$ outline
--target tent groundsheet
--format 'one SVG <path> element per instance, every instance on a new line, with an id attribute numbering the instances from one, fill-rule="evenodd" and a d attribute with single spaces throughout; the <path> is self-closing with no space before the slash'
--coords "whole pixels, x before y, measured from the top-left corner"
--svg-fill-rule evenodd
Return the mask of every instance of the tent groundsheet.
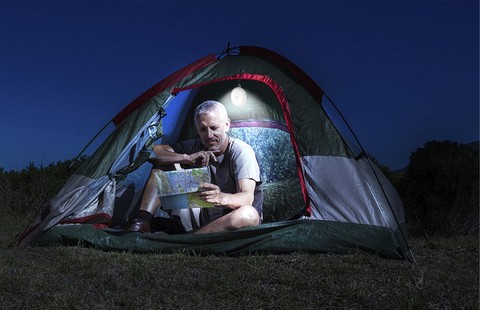
<path id="1" fill-rule="evenodd" d="M 404 259 L 402 245 L 398 244 L 398 239 L 390 229 L 384 227 L 358 224 L 300 219 L 266 224 L 235 231 L 209 234 L 146 234 L 106 228 L 97 228 L 93 225 L 64 225 L 54 227 L 30 244 L 36 246 L 59 245 L 71 245 L 75 246 L 80 244 L 102 250 L 109 250 L 126 251 L 140 253 L 164 253 L 189 252 L 201 255 L 244 255 L 266 253 L 314 252 L 329 253 L 350 253 L 360 250 L 391 258 Z"/>

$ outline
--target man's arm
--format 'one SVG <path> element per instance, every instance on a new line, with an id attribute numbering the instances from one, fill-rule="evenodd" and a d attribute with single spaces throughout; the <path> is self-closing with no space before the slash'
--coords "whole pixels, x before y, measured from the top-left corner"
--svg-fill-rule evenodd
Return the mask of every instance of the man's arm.
<path id="1" fill-rule="evenodd" d="M 253 204 L 256 182 L 251 179 L 240 179 L 237 183 L 237 193 L 231 194 L 221 192 L 219 187 L 215 184 L 207 183 L 202 184 L 200 188 L 202 191 L 198 193 L 199 197 L 203 200 L 207 202 L 211 203 L 215 205 L 221 205 L 231 209 L 236 209 L 242 206 L 251 205 Z"/>
<path id="2" fill-rule="evenodd" d="M 210 151 L 202 151 L 187 155 L 188 154 L 183 154 L 175 153 L 172 147 L 168 145 L 154 145 L 153 149 L 158 158 L 151 160 L 151 163 L 157 166 L 164 166 L 176 164 L 180 164 L 205 166 L 209 165 L 213 161 L 217 161 L 214 153 Z"/>

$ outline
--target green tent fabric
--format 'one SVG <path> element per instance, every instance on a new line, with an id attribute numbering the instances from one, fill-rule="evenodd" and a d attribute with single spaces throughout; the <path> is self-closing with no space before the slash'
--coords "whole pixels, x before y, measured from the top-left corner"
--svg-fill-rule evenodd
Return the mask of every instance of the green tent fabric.
<path id="1" fill-rule="evenodd" d="M 261 47 L 243 46 L 237 49 L 228 49 L 220 55 L 208 55 L 186 66 L 154 85 L 121 110 L 111 121 L 117 127 L 82 167 L 70 178 L 52 201 L 47 205 L 18 238 L 17 244 L 43 245 L 81 241 L 101 249 L 165 252 L 188 249 L 205 253 L 281 252 L 299 251 L 338 252 L 361 249 L 389 257 L 414 260 L 408 245 L 402 202 L 394 188 L 378 168 L 368 159 L 359 143 L 340 130 L 340 124 L 328 114 L 324 104 L 327 97 L 322 89 L 297 66 L 279 54 Z M 121 229 L 138 208 L 142 190 L 151 167 L 147 161 L 154 143 L 170 144 L 182 139 L 193 138 L 196 134 L 192 119 L 194 108 L 207 98 L 224 102 L 232 122 L 230 135 L 241 139 L 252 145 L 257 155 L 265 188 L 264 225 L 239 231 L 203 236 L 186 234 L 164 236 L 126 233 Z M 228 95 L 239 83 L 247 93 L 247 103 L 237 108 Z"/>
<path id="2" fill-rule="evenodd" d="M 76 245 L 81 244 L 101 250 L 129 251 L 139 253 L 170 253 L 187 252 L 202 255 L 233 255 L 305 252 L 338 253 L 350 253 L 354 251 L 365 251 L 389 258 L 403 259 L 400 249 L 406 244 L 401 244 L 389 229 L 365 225 L 309 220 L 294 220 L 265 224 L 259 226 L 230 232 L 199 235 L 187 234 L 168 235 L 164 234 L 147 234 L 135 232 L 128 232 L 109 229 L 97 229 L 92 225 L 70 226 L 59 226 L 52 229 L 35 240 L 32 245 L 38 246 L 59 245 Z"/>

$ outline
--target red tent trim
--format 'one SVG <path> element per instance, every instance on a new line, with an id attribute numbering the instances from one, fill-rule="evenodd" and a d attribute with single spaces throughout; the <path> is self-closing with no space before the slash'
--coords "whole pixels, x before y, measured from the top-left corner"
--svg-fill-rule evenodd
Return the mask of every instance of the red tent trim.
<path id="1" fill-rule="evenodd" d="M 254 46 L 240 46 L 240 55 L 245 56 L 253 56 L 258 57 L 274 65 L 281 70 L 286 74 L 291 77 L 306 88 L 312 95 L 316 100 L 320 102 L 324 93 L 323 89 L 319 87 L 317 83 L 308 76 L 305 72 L 292 62 L 283 56 L 275 52 L 268 49 L 263 48 Z"/>
<path id="2" fill-rule="evenodd" d="M 216 55 L 209 55 L 190 64 L 175 72 L 166 78 L 157 83 L 151 87 L 139 96 L 124 108 L 114 117 L 113 117 L 112 121 L 117 127 L 125 119 L 134 111 L 145 102 L 149 100 L 159 93 L 176 83 L 189 74 L 205 66 L 217 61 Z"/>
<path id="3" fill-rule="evenodd" d="M 97 214 L 91 215 L 79 218 L 71 219 L 65 219 L 59 222 L 59 224 L 71 224 L 80 223 L 85 224 L 83 223 L 103 224 L 107 224 L 111 223 L 112 218 L 111 215 L 104 213 L 99 213 Z"/>
<path id="4" fill-rule="evenodd" d="M 200 59 L 186 66 L 167 77 L 151 87 L 139 96 L 119 112 L 111 121 L 117 126 L 134 111 L 145 102 L 152 98 L 159 93 L 172 85 L 176 83 L 189 74 L 197 70 L 218 60 L 216 56 L 212 54 Z M 321 101 L 324 91 L 302 70 L 288 59 L 279 54 L 267 49 L 253 46 L 240 46 L 240 55 L 251 56 L 255 56 L 273 64 L 290 76 L 306 87 L 317 100 Z"/>

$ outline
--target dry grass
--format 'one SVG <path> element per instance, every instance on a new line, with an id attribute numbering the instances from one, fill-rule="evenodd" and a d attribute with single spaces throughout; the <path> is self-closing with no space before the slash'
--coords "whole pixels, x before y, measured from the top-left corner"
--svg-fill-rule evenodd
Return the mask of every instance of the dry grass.
<path id="1" fill-rule="evenodd" d="M 314 309 L 322 308 L 355 309 L 478 309 L 479 296 L 478 285 L 478 240 L 476 236 L 411 240 L 418 265 L 403 261 L 385 259 L 368 254 L 334 255 L 297 253 L 286 255 L 255 255 L 239 257 L 197 256 L 179 253 L 164 255 L 105 252 L 83 247 L 7 247 L 9 243 L 26 223 L 26 219 L 14 217 L 6 213 L 0 213 L 0 307 L 4 309 L 66 309 L 87 309 L 91 308 L 128 309 Z"/>

